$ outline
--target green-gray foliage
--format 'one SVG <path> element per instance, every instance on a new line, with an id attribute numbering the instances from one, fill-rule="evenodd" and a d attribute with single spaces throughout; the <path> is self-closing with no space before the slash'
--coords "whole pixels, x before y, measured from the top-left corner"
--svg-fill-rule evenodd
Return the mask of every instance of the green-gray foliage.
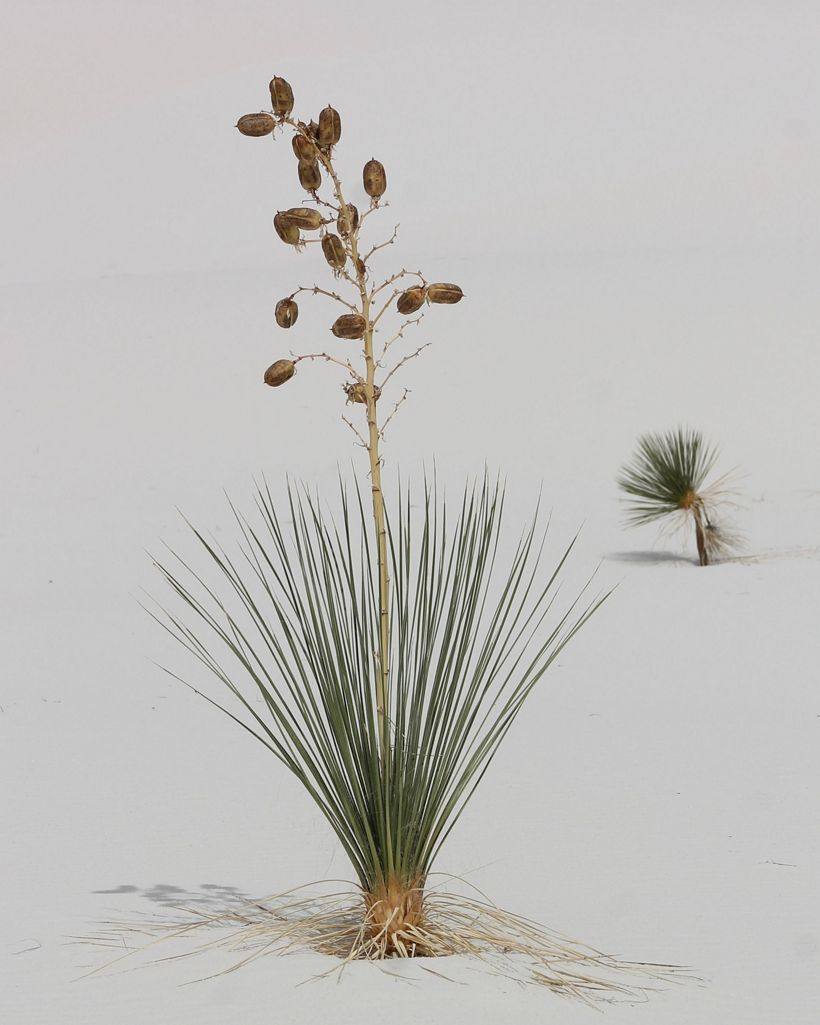
<path id="1" fill-rule="evenodd" d="M 680 510 L 691 496 L 699 493 L 717 458 L 717 449 L 706 444 L 698 431 L 680 427 L 666 432 L 644 434 L 638 439 L 636 451 L 617 477 L 618 486 L 632 497 L 627 509 L 627 522 L 636 525 L 648 523 Z"/>
<path id="2" fill-rule="evenodd" d="M 424 878 L 436 854 L 534 685 L 604 598 L 577 599 L 561 614 L 553 613 L 557 577 L 575 541 L 548 574 L 541 570 L 545 536 L 537 510 L 508 563 L 497 566 L 504 489 L 487 480 L 467 487 L 453 517 L 434 487 L 425 483 L 419 510 L 412 508 L 409 490 L 400 489 L 389 529 L 392 588 L 388 754 L 381 764 L 374 691 L 378 645 L 378 573 L 366 512 L 357 488 L 351 497 L 342 486 L 338 525 L 304 489 L 289 487 L 286 514 L 279 513 L 266 484 L 257 490 L 257 522 L 235 513 L 241 534 L 240 555 L 231 555 L 197 529 L 193 531 L 212 565 L 203 576 L 181 561 L 157 565 L 182 603 L 159 619 L 234 696 L 234 710 L 212 701 L 260 741 L 295 774 L 327 817 L 366 889 L 391 876 L 410 881 Z"/>

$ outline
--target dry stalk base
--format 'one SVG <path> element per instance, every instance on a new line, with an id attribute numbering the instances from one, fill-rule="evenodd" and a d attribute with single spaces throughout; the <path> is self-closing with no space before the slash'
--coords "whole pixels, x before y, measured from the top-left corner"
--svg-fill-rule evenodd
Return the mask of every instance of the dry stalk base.
<path id="1" fill-rule="evenodd" d="M 226 968 L 203 978 L 212 978 L 232 972 L 268 954 L 284 954 L 307 949 L 332 957 L 335 962 L 317 977 L 343 972 L 352 961 L 461 956 L 476 960 L 485 971 L 522 983 L 542 986 L 558 994 L 590 1003 L 619 1001 L 642 1002 L 667 984 L 696 979 L 687 969 L 671 965 L 623 961 L 501 909 L 487 900 L 439 890 L 409 891 L 388 911 L 386 901 L 353 889 L 317 893 L 302 888 L 258 901 L 239 900 L 221 913 L 204 913 L 201 908 L 174 907 L 173 914 L 144 916 L 140 921 L 102 923 L 97 933 L 79 938 L 80 943 L 117 950 L 119 955 L 88 972 L 89 976 L 137 958 L 144 964 L 186 958 L 218 949 L 240 955 Z M 447 979 L 446 974 L 424 965 L 426 970 Z"/>

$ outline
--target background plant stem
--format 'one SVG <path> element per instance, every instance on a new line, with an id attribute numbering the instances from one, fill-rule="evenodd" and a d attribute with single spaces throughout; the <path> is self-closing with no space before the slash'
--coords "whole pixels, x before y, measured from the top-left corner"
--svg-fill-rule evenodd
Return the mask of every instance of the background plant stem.
<path id="1" fill-rule="evenodd" d="M 699 504 L 693 505 L 693 516 L 695 525 L 696 539 L 700 565 L 705 566 L 709 564 L 707 548 L 706 548 L 701 509 Z"/>

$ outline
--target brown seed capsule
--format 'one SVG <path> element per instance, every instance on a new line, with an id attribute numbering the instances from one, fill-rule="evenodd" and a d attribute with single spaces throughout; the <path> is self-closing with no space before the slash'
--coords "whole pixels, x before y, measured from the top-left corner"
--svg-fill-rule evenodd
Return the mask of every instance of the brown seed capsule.
<path id="1" fill-rule="evenodd" d="M 397 301 L 397 309 L 400 314 L 411 314 L 420 309 L 424 302 L 426 295 L 426 290 L 424 286 L 414 286 L 402 292 Z"/>
<path id="2" fill-rule="evenodd" d="M 322 249 L 327 261 L 334 269 L 338 270 L 344 267 L 346 260 L 346 256 L 344 245 L 338 235 L 330 233 L 325 235 L 322 239 Z"/>
<path id="3" fill-rule="evenodd" d="M 294 153 L 298 159 L 308 162 L 315 162 L 316 154 L 316 148 L 313 142 L 301 134 L 295 134 L 292 140 L 292 146 Z"/>
<path id="4" fill-rule="evenodd" d="M 451 283 L 436 283 L 428 286 L 427 291 L 427 297 L 429 302 L 443 304 L 453 304 L 458 302 L 463 298 L 464 294 L 459 286 Z"/>
<path id="5" fill-rule="evenodd" d="M 319 116 L 317 137 L 321 146 L 332 146 L 339 142 L 341 134 L 341 123 L 339 114 L 332 106 L 328 106 L 321 111 Z"/>
<path id="6" fill-rule="evenodd" d="M 317 230 L 323 225 L 324 221 L 319 211 L 304 207 L 292 208 L 280 213 L 280 220 L 283 225 L 296 227 L 303 230 Z"/>
<path id="7" fill-rule="evenodd" d="M 355 204 L 347 203 L 345 207 L 340 210 L 337 219 L 337 228 L 341 236 L 347 236 L 358 227 L 359 221 L 359 214 Z"/>
<path id="8" fill-rule="evenodd" d="M 319 127 L 316 122 L 311 120 L 307 126 L 307 131 L 310 137 L 314 140 L 318 140 L 318 133 Z"/>
<path id="9" fill-rule="evenodd" d="M 366 266 L 364 262 L 361 258 L 357 258 L 356 262 L 356 266 L 357 272 L 361 277 L 365 277 L 367 273 Z"/>
<path id="10" fill-rule="evenodd" d="M 283 216 L 282 212 L 278 212 L 274 218 L 274 226 L 277 233 L 281 240 L 287 244 L 296 245 L 300 242 L 300 235 L 298 227 L 288 224 L 283 221 Z"/>
<path id="11" fill-rule="evenodd" d="M 366 328 L 366 320 L 360 313 L 340 315 L 331 327 L 332 332 L 336 337 L 348 339 L 362 339 Z"/>
<path id="12" fill-rule="evenodd" d="M 298 164 L 298 174 L 300 183 L 307 191 L 314 192 L 321 186 L 321 175 L 319 165 L 317 161 L 311 162 L 300 160 Z"/>
<path id="13" fill-rule="evenodd" d="M 283 384 L 293 377 L 295 372 L 295 365 L 291 360 L 285 359 L 280 359 L 273 363 L 266 371 L 264 375 L 264 381 L 268 386 L 277 387 Z"/>
<path id="14" fill-rule="evenodd" d="M 292 89 L 289 83 L 284 79 L 280 77 L 274 77 L 271 81 L 269 85 L 273 109 L 275 113 L 281 117 L 287 117 L 292 111 L 294 104 L 294 98 Z"/>
<path id="15" fill-rule="evenodd" d="M 276 123 L 270 115 L 261 111 L 260 113 L 248 114 L 240 117 L 236 125 L 241 134 L 250 137 L 262 137 L 272 133 Z"/>
<path id="16" fill-rule="evenodd" d="M 359 381 L 355 383 L 351 382 L 343 386 L 349 402 L 359 403 L 363 404 L 367 402 L 367 398 L 365 385 Z M 378 400 L 381 394 L 381 389 L 374 385 L 374 400 Z"/>
<path id="17" fill-rule="evenodd" d="M 291 298 L 286 298 L 281 300 L 276 304 L 275 311 L 275 319 L 278 326 L 286 329 L 292 327 L 295 323 L 298 317 L 298 304 Z"/>
<path id="18" fill-rule="evenodd" d="M 381 163 L 373 158 L 365 164 L 363 171 L 363 183 L 365 191 L 371 198 L 377 199 L 383 195 L 386 190 L 387 182 L 385 169 Z"/>

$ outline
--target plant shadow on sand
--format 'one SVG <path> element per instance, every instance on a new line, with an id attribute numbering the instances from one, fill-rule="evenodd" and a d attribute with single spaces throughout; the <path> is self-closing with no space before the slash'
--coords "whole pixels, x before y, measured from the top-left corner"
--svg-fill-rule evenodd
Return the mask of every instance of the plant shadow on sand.
<path id="1" fill-rule="evenodd" d="M 725 556 L 714 561 L 713 566 L 756 564 L 773 561 L 796 559 L 805 559 L 810 560 L 820 558 L 820 547 L 797 547 L 793 548 L 773 549 Z M 679 565 L 698 566 L 696 561 L 682 554 L 666 550 L 631 550 L 606 553 L 603 558 L 608 561 L 619 562 L 640 565 Z"/>
<path id="2" fill-rule="evenodd" d="M 637 551 L 621 551 L 608 553 L 604 556 L 604 560 L 636 564 L 653 565 L 662 564 L 697 565 L 695 561 L 683 555 L 674 552 L 659 550 L 639 550 Z"/>
<path id="3" fill-rule="evenodd" d="M 159 882 L 149 887 L 141 887 L 131 884 L 123 884 L 110 888 L 91 891 L 98 895 L 123 896 L 134 895 L 158 905 L 169 907 L 181 906 L 215 910 L 220 912 L 233 903 L 249 901 L 251 897 L 234 886 L 217 884 L 201 884 L 197 887 L 183 887 Z"/>

